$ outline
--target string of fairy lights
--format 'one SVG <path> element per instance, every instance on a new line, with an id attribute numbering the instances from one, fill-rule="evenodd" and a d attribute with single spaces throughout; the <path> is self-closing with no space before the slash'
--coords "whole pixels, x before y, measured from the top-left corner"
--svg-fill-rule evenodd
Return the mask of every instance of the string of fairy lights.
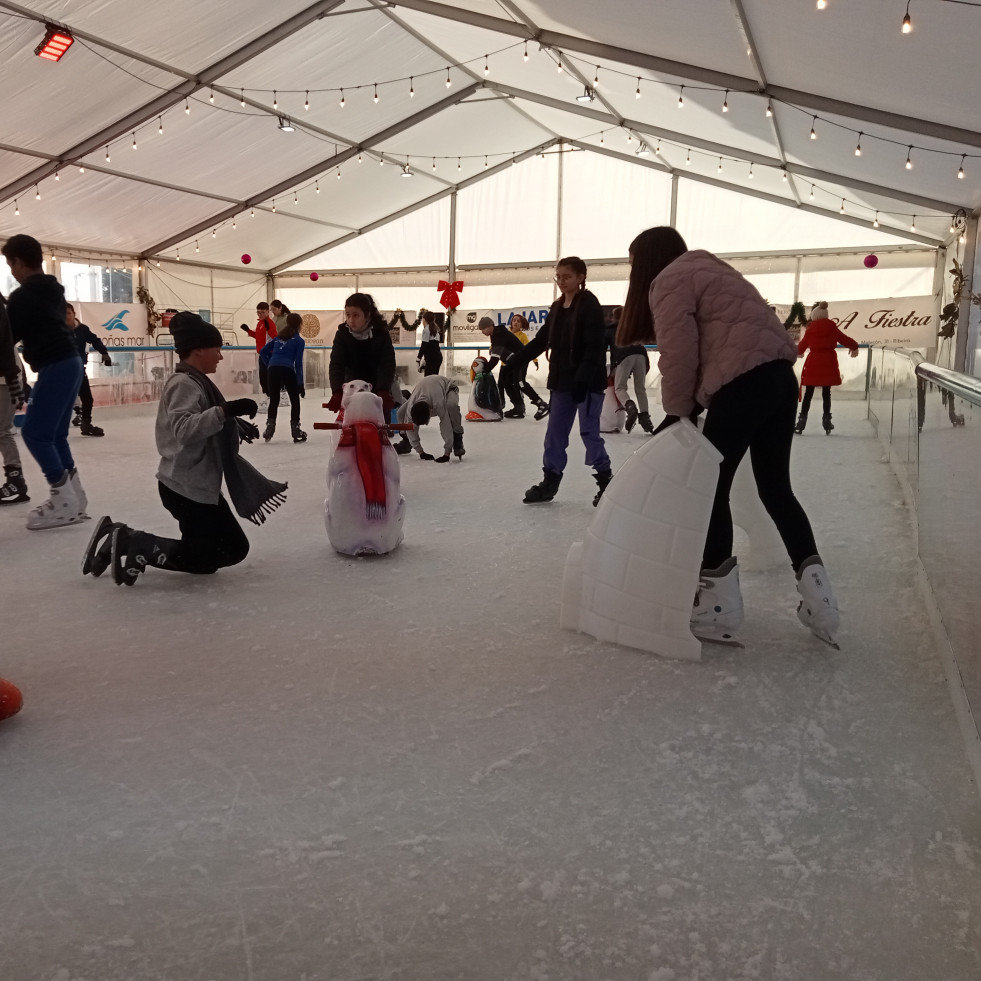
<path id="1" fill-rule="evenodd" d="M 703 109 L 710 94 L 719 99 L 720 115 L 743 110 L 743 100 L 753 100 L 768 119 L 773 117 L 779 107 L 804 118 L 809 140 L 817 140 L 825 129 L 848 132 L 855 138 L 854 157 L 861 157 L 871 143 L 900 149 L 898 166 L 911 171 L 917 162 L 932 155 L 956 159 L 956 180 L 965 180 L 967 168 L 981 158 L 981 153 L 923 146 L 852 127 L 761 91 L 665 81 L 593 63 L 526 38 L 469 59 L 418 73 L 362 83 L 300 89 L 256 88 L 231 85 L 208 86 L 197 95 L 189 95 L 152 119 L 104 145 L 102 172 L 112 160 L 112 152 L 127 148 L 137 152 L 141 141 L 173 131 L 178 120 L 191 116 L 193 103 L 212 111 L 275 118 L 281 131 L 301 130 L 308 137 L 333 145 L 335 159 L 341 151 L 357 149 L 356 166 L 367 158 L 394 165 L 402 178 L 419 173 L 439 173 L 447 168 L 462 174 L 464 161 L 481 161 L 485 170 L 510 158 L 514 162 L 522 151 L 470 154 L 391 153 L 333 140 L 300 120 L 312 111 L 334 105 L 337 112 L 366 99 L 376 106 L 399 90 L 408 101 L 435 85 L 447 91 L 460 82 L 471 85 L 475 77 L 491 78 L 495 61 L 520 50 L 523 63 L 533 57 L 530 46 L 551 60 L 557 72 L 588 79 L 578 103 L 594 102 L 597 93 L 622 98 L 622 79 L 629 80 L 636 101 L 650 92 L 678 91 L 677 110 L 685 109 L 685 94 L 700 93 L 699 103 Z M 758 169 L 780 169 L 783 183 L 791 177 L 810 185 L 808 201 L 814 203 L 816 190 L 828 211 L 837 201 L 839 214 L 867 220 L 873 228 L 880 228 L 880 219 L 910 220 L 910 232 L 917 232 L 916 220 L 937 221 L 937 215 L 922 216 L 911 212 L 879 211 L 829 189 L 820 183 L 794 174 L 793 167 L 750 161 L 705 150 L 682 142 L 637 136 L 635 154 L 645 157 L 653 153 L 669 170 L 692 166 L 699 158 L 717 161 L 716 173 L 722 176 L 726 166 L 748 166 L 747 179 L 753 180 Z M 321 182 L 332 176 L 341 181 L 342 163 L 328 166 L 321 175 L 282 194 L 249 206 L 248 215 L 254 219 L 256 208 L 276 214 L 284 200 L 299 208 L 301 193 L 321 194 Z M 610 134 L 622 130 L 629 146 L 636 141 L 629 122 L 622 117 L 614 124 L 581 138 L 579 143 L 597 139 L 602 147 Z M 80 45 L 128 76 L 160 91 L 170 91 L 121 65 L 89 43 Z M 61 170 L 72 166 L 86 174 L 86 159 L 91 163 L 94 151 L 76 159 L 60 161 L 50 180 L 59 183 Z M 951 217 L 950 233 L 963 232 L 966 212 L 959 208 Z M 672 169 L 664 156 L 665 147 L 684 155 L 684 164 Z M 212 238 L 225 228 L 236 229 L 241 214 L 213 225 Z M 906 34 L 913 30 L 909 0 L 901 31 Z M 3 206 L 20 215 L 20 198 L 14 198 Z M 40 202 L 43 180 L 34 185 L 34 199 Z M 272 110 L 254 105 L 271 96 Z M 981 6 L 968 0 L 944 0 L 969 6 Z M 826 9 L 827 0 L 817 0 L 817 9 Z M 196 238 L 194 252 L 201 251 Z"/>

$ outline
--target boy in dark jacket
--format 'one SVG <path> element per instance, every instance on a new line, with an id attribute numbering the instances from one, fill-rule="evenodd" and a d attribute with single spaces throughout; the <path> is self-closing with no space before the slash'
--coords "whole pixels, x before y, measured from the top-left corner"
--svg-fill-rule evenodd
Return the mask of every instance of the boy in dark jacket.
<path id="1" fill-rule="evenodd" d="M 92 424 L 93 399 L 86 371 L 89 344 L 102 356 L 104 366 L 111 366 L 112 360 L 102 340 L 93 333 L 88 326 L 78 321 L 74 307 L 71 303 L 66 303 L 66 320 L 69 327 L 73 329 L 75 342 L 83 365 L 83 375 L 78 397 L 81 402 L 79 425 L 81 435 L 99 437 L 104 436 L 104 430 Z"/>
<path id="2" fill-rule="evenodd" d="M 24 441 L 50 484 L 50 499 L 28 512 L 27 529 L 35 530 L 74 524 L 86 518 L 87 499 L 81 484 L 68 443 L 68 434 L 73 405 L 80 386 L 83 370 L 72 333 L 67 324 L 64 289 L 54 276 L 44 275 L 41 245 L 34 237 L 21 234 L 9 238 L 1 249 L 12 275 L 20 285 L 10 296 L 8 307 L 12 338 L 23 345 L 24 359 L 38 375 L 28 406 L 23 432 Z"/>
<path id="3" fill-rule="evenodd" d="M 490 337 L 490 352 L 492 357 L 501 360 L 498 383 L 502 396 L 506 395 L 512 402 L 512 409 L 503 413 L 506 418 L 523 418 L 525 414 L 525 406 L 520 384 L 520 372 L 510 364 L 512 357 L 522 351 L 524 346 L 518 338 L 504 324 L 495 324 L 491 318 L 484 316 L 478 323 L 478 329 L 486 336 Z M 488 367 L 493 368 L 493 361 Z"/>

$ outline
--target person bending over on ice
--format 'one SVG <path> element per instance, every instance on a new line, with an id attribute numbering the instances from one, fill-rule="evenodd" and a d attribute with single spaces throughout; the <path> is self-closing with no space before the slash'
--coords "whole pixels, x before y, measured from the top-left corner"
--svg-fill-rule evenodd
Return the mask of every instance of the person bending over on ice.
<path id="1" fill-rule="evenodd" d="M 366 381 L 371 384 L 373 393 L 382 399 L 386 422 L 390 421 L 392 408 L 404 401 L 396 378 L 395 352 L 387 324 L 369 294 L 354 293 L 345 301 L 345 322 L 338 326 L 334 339 L 329 361 L 328 374 L 331 396 L 326 406 L 331 411 L 340 412 L 344 383 L 354 380 Z M 411 453 L 411 446 L 404 434 L 394 448 L 399 454 Z"/>
<path id="2" fill-rule="evenodd" d="M 398 408 L 397 417 L 400 424 L 410 420 L 417 427 L 408 433 L 408 440 L 412 448 L 417 451 L 422 460 L 435 460 L 442 463 L 449 461 L 451 452 L 461 459 L 465 452 L 463 441 L 463 428 L 459 400 L 459 389 L 456 381 L 442 375 L 430 375 L 419 381 L 406 401 Z M 424 452 L 418 429 L 428 424 L 433 414 L 438 418 L 444 445 L 444 454 L 436 458 L 431 454 Z"/>
<path id="3" fill-rule="evenodd" d="M 77 319 L 74 307 L 71 303 L 66 303 L 66 322 L 73 331 L 75 341 L 83 367 L 83 374 L 78 396 L 81 403 L 79 424 L 81 435 L 96 437 L 104 436 L 103 428 L 92 425 L 93 398 L 87 375 L 87 362 L 89 345 L 99 353 L 105 366 L 112 366 L 112 360 L 102 340 L 95 335 L 88 326 L 82 323 Z"/>
<path id="4" fill-rule="evenodd" d="M 249 552 L 249 541 L 220 491 L 223 477 L 237 514 L 259 524 L 285 500 L 286 484 L 267 480 L 238 455 L 240 438 L 250 442 L 259 435 L 257 427 L 237 417 L 257 415 L 257 403 L 248 397 L 227 402 L 208 376 L 214 374 L 222 357 L 220 331 L 197 315 L 184 310 L 173 317 L 170 327 L 180 362 L 164 386 L 158 408 L 155 430 L 157 448 L 161 457 L 157 476 L 160 501 L 180 525 L 180 540 L 159 537 L 102 516 L 83 555 L 82 572 L 98 577 L 111 565 L 114 582 L 131 586 L 148 566 L 185 573 L 208 574 L 243 561 Z"/>
<path id="5" fill-rule="evenodd" d="M 557 492 L 565 468 L 570 432 L 578 414 L 581 437 L 586 449 L 585 463 L 595 469 L 594 476 L 599 487 L 593 501 L 594 507 L 612 478 L 611 465 L 599 427 L 607 378 L 605 353 L 606 342 L 602 309 L 596 296 L 586 288 L 587 266 L 580 257 L 566 257 L 557 262 L 555 279 L 561 294 L 551 307 L 548 316 L 536 335 L 509 363 L 516 371 L 546 350 L 550 353 L 547 385 L 551 395 L 544 447 L 543 480 L 526 491 L 524 503 L 550 502 Z"/>
<path id="6" fill-rule="evenodd" d="M 13 277 L 20 285 L 9 297 L 8 312 L 13 343 L 23 342 L 24 359 L 38 375 L 29 400 L 22 435 L 49 484 L 50 499 L 29 511 L 26 527 L 35 530 L 75 524 L 87 518 L 87 499 L 75 466 L 68 439 L 72 408 L 80 386 L 83 372 L 73 334 L 67 324 L 64 289 L 54 276 L 44 275 L 41 245 L 35 238 L 21 234 L 10 237 L 1 249 Z"/>
<path id="7" fill-rule="evenodd" d="M 627 296 L 616 339 L 620 347 L 656 339 L 660 356 L 662 406 L 668 414 L 655 432 L 707 408 L 703 434 L 723 455 L 702 558 L 699 585 L 691 618 L 691 632 L 706 639 L 718 639 L 741 624 L 743 612 L 728 496 L 738 466 L 748 449 L 761 502 L 775 523 L 791 559 L 800 596 L 798 619 L 822 640 L 834 646 L 840 618 L 828 575 L 819 554 L 808 518 L 793 492 L 789 473 L 798 385 L 793 367 L 798 351 L 785 329 L 754 286 L 733 268 L 706 250 L 690 250 L 676 229 L 665 225 L 643 231 L 629 246 L 631 268 Z"/>

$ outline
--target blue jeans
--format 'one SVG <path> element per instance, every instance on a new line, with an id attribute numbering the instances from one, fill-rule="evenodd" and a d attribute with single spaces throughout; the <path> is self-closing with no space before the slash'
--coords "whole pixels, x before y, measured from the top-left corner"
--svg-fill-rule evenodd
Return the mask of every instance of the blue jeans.
<path id="1" fill-rule="evenodd" d="M 73 356 L 45 366 L 40 369 L 28 403 L 23 430 L 24 441 L 49 483 L 55 483 L 65 471 L 74 469 L 74 461 L 69 447 L 68 436 L 74 402 L 79 390 L 83 374 L 81 357 Z"/>
<path id="2" fill-rule="evenodd" d="M 584 403 L 575 403 L 570 392 L 552 391 L 550 397 L 550 407 L 545 438 L 543 463 L 544 469 L 559 474 L 563 474 L 567 461 L 567 449 L 573 424 L 578 413 L 580 434 L 586 450 L 585 463 L 600 472 L 611 470 L 611 465 L 599 427 L 604 393 L 588 393 Z"/>

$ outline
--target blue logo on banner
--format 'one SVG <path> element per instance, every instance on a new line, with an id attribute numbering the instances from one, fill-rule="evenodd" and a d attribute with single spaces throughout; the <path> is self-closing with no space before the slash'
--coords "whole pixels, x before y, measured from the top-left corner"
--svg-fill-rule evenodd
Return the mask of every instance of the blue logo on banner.
<path id="1" fill-rule="evenodd" d="M 129 329 L 124 320 L 125 315 L 130 312 L 124 309 L 102 325 L 107 331 L 111 331 L 115 329 L 128 332 Z"/>

